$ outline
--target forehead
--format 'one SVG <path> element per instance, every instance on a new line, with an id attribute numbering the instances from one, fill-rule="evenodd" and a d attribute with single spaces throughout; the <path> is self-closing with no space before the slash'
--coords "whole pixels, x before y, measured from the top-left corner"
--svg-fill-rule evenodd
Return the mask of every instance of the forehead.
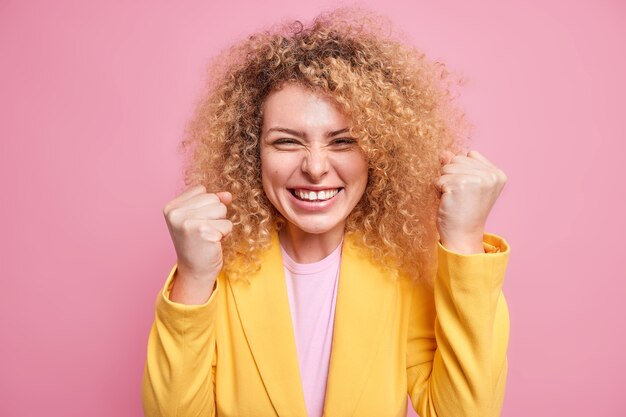
<path id="1" fill-rule="evenodd" d="M 302 130 L 335 130 L 342 128 L 349 127 L 349 119 L 340 109 L 337 103 L 330 98 L 297 84 L 289 83 L 270 93 L 263 104 L 263 131 L 275 127 L 281 127 Z"/>

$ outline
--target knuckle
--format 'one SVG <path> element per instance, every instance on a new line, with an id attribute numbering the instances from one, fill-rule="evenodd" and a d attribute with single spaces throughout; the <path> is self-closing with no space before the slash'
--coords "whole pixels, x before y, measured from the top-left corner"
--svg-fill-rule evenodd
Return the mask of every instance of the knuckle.
<path id="1" fill-rule="evenodd" d="M 450 188 L 454 190 L 462 191 L 466 189 L 467 189 L 468 185 L 465 179 L 460 179 L 452 183 Z"/>
<path id="2" fill-rule="evenodd" d="M 206 203 L 210 204 L 214 204 L 215 203 L 220 202 L 219 197 L 214 193 L 208 193 L 204 195 L 204 199 Z"/>
<path id="3" fill-rule="evenodd" d="M 169 201 L 168 204 L 167 202 L 163 208 L 163 214 L 166 216 L 176 208 L 173 201 Z"/>
<path id="4" fill-rule="evenodd" d="M 174 209 L 170 209 L 166 215 L 167 219 L 172 223 L 177 223 L 182 220 L 181 219 L 182 214 L 180 208 L 172 208 Z"/>
<path id="5" fill-rule="evenodd" d="M 219 241 L 221 237 L 221 233 L 218 232 L 218 231 L 213 228 L 207 227 L 209 228 L 207 228 L 200 232 L 200 237 L 204 240 L 213 242 L 218 241 Z"/>
<path id="6" fill-rule="evenodd" d="M 193 220 L 188 218 L 181 221 L 180 228 L 184 231 L 188 233 L 191 232 L 195 229 L 196 229 L 195 223 L 192 221 Z"/>
<path id="7" fill-rule="evenodd" d="M 174 223 L 175 218 L 174 209 L 169 208 L 163 210 L 164 216 L 168 223 Z"/>
<path id="8" fill-rule="evenodd" d="M 223 203 L 219 203 L 217 206 L 217 215 L 221 218 L 225 217 L 227 213 L 227 208 Z"/>
<path id="9" fill-rule="evenodd" d="M 474 182 L 475 184 L 476 179 L 471 177 L 467 175 L 463 175 L 459 177 L 457 183 L 460 187 L 466 187 L 471 186 Z"/>
<path id="10" fill-rule="evenodd" d="M 479 187 L 483 189 L 488 189 L 492 188 L 494 184 L 493 177 L 490 175 L 486 176 L 479 176 L 477 182 Z"/>

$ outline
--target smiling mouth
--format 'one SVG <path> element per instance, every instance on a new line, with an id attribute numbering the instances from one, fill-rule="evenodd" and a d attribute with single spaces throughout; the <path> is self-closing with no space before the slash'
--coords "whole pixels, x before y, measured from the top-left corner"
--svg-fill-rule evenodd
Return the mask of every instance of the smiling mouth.
<path id="1" fill-rule="evenodd" d="M 332 189 L 328 189 L 324 190 L 316 191 L 301 189 L 289 189 L 292 195 L 294 195 L 298 200 L 312 202 L 319 202 L 329 200 L 338 194 L 343 188 L 336 188 Z"/>

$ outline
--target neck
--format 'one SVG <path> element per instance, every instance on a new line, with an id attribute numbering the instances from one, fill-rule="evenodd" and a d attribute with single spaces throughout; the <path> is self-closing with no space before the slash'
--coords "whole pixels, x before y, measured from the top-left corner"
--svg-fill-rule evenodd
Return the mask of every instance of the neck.
<path id="1" fill-rule="evenodd" d="M 342 224 L 331 230 L 325 233 L 319 234 L 314 234 L 305 232 L 292 225 L 288 224 L 279 233 L 280 242 L 287 253 L 296 263 L 311 263 L 319 261 L 331 254 L 340 244 L 344 235 L 344 225 Z"/>

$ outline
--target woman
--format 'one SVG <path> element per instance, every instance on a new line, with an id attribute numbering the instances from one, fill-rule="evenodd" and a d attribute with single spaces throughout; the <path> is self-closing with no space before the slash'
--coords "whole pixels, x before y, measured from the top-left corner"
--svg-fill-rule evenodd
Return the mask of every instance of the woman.
<path id="1" fill-rule="evenodd" d="M 192 150 L 186 181 L 193 185 L 166 205 L 164 212 L 178 258 L 156 303 L 156 316 L 149 340 L 143 387 L 144 410 L 147 416 L 405 416 L 407 391 L 420 416 L 499 416 L 507 371 L 508 311 L 501 291 L 509 246 L 497 236 L 484 233 L 485 221 L 507 178 L 479 152 L 458 153 L 457 139 L 462 131 L 462 114 L 451 104 L 449 76 L 441 66 L 384 34 L 372 17 L 352 18 L 353 12 L 336 12 L 318 17 L 309 28 L 295 25 L 253 36 L 219 57 L 212 69 L 208 93 L 199 106 L 185 142 Z"/>

